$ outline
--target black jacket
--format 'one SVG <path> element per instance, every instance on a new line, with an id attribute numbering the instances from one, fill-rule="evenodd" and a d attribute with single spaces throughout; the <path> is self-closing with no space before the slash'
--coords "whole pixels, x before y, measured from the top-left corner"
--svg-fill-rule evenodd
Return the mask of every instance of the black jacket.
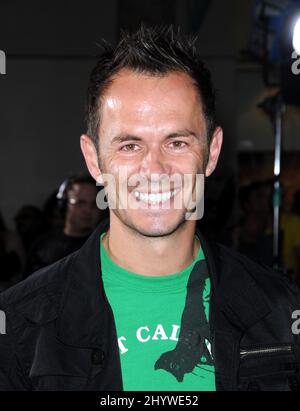
<path id="1" fill-rule="evenodd" d="M 53 264 L 38 271 L 22 282 L 0 294 L 0 308 L 6 314 L 6 334 L 0 335 L 0 390 L 123 390 L 118 343 L 113 313 L 104 292 L 101 275 L 100 254 L 100 234 L 107 229 L 108 220 L 100 224 L 81 249 Z M 281 273 L 259 265 L 226 247 L 206 241 L 198 231 L 211 278 L 212 288 L 209 319 L 215 365 L 217 390 L 300 390 L 300 336 L 292 333 L 292 312 L 300 309 L 300 290 Z"/>

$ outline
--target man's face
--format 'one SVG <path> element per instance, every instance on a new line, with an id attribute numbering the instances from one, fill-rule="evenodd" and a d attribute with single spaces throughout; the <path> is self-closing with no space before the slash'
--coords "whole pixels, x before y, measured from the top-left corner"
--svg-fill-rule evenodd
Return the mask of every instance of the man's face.
<path id="1" fill-rule="evenodd" d="M 91 184 L 83 183 L 74 183 L 68 192 L 67 195 L 68 200 L 66 216 L 66 221 L 72 228 L 75 231 L 79 234 L 85 235 L 91 232 L 99 222 L 100 212 L 96 204 L 97 187 Z"/>
<path id="2" fill-rule="evenodd" d="M 101 119 L 99 133 L 99 144 L 101 172 L 112 175 L 116 183 L 116 209 L 110 209 L 119 222 L 146 236 L 159 236 L 171 234 L 185 221 L 188 207 L 187 200 L 192 194 L 195 200 L 196 174 L 205 174 L 207 153 L 206 125 L 199 96 L 191 78 L 183 73 L 173 73 L 159 77 L 138 74 L 128 70 L 123 70 L 115 76 L 112 83 L 106 91 L 101 101 Z M 90 172 L 98 179 L 86 152 L 83 141 L 82 146 Z M 187 186 L 184 182 L 184 176 L 188 176 L 190 195 L 186 194 Z M 108 191 L 108 196 L 115 196 Z M 158 194 L 152 197 L 148 194 Z"/>

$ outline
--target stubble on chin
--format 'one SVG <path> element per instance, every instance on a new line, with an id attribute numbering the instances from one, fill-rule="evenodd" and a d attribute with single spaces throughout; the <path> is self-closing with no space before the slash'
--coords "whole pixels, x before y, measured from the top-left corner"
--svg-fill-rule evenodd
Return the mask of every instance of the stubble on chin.
<path id="1" fill-rule="evenodd" d="M 134 232 L 138 235 L 145 237 L 150 237 L 150 238 L 170 236 L 186 223 L 187 223 L 185 216 L 186 211 L 184 209 L 179 217 L 178 217 L 176 222 L 171 223 L 167 224 L 168 223 L 162 224 L 158 218 L 153 217 L 153 222 L 150 227 L 145 227 L 137 221 L 136 223 L 131 217 L 127 216 L 122 213 L 113 211 L 116 217 L 120 222 L 120 223 L 124 225 Z"/>

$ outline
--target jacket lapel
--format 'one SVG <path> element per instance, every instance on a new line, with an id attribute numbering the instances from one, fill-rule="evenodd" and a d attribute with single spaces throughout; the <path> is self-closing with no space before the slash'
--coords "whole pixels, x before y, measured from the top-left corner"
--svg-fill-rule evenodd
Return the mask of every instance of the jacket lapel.
<path id="1" fill-rule="evenodd" d="M 109 228 L 109 220 L 104 220 L 94 231 L 76 255 L 69 269 L 68 282 L 62 300 L 62 310 L 58 319 L 56 328 L 57 340 L 66 347 L 81 349 L 80 354 L 75 359 L 82 362 L 81 369 L 87 371 L 91 385 L 86 389 L 92 389 L 95 376 L 99 377 L 97 388 L 122 390 L 121 368 L 116 328 L 113 313 L 104 291 L 101 272 L 100 249 L 100 235 Z M 106 378 L 103 372 L 103 368 L 107 371 Z M 98 375 L 101 371 L 101 379 Z"/>
<path id="2" fill-rule="evenodd" d="M 267 298 L 251 275 L 251 269 L 248 271 L 245 258 L 229 249 L 211 242 L 204 238 L 201 233 L 197 231 L 207 263 L 212 285 L 210 309 L 210 324 L 212 339 L 212 349 L 215 363 L 216 381 L 217 390 L 232 390 L 236 389 L 237 377 L 239 360 L 240 340 L 247 329 L 261 320 L 272 311 L 268 303 Z"/>
<path id="3" fill-rule="evenodd" d="M 83 347 L 96 348 L 100 346 L 105 346 L 109 343 L 107 331 L 108 331 L 112 313 L 104 291 L 101 273 L 100 250 L 100 236 L 108 227 L 108 221 L 106 220 L 99 225 L 79 251 L 69 268 L 68 282 L 62 300 L 62 309 L 57 328 L 58 338 L 66 344 L 79 347 Z"/>

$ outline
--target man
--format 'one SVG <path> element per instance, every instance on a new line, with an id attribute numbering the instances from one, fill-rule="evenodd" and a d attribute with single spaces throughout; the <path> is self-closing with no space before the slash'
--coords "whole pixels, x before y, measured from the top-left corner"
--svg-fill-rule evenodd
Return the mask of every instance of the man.
<path id="1" fill-rule="evenodd" d="M 62 229 L 56 229 L 50 230 L 38 238 L 33 245 L 29 253 L 26 274 L 28 275 L 41 268 L 46 266 L 79 249 L 84 243 L 100 221 L 101 213 L 95 202 L 98 190 L 92 177 L 83 175 L 74 175 L 63 182 L 58 191 L 57 196 L 58 206 L 64 218 L 64 225 Z"/>
<path id="2" fill-rule="evenodd" d="M 299 341 L 295 313 L 300 306 L 299 289 L 280 273 L 263 267 L 220 245 L 209 243 L 196 228 L 196 217 L 201 217 L 203 178 L 209 176 L 216 166 L 222 143 L 222 129 L 215 124 L 214 97 L 209 73 L 200 62 L 192 43 L 173 30 L 161 30 L 141 28 L 137 33 L 125 35 L 114 49 L 104 51 L 92 73 L 88 91 L 87 117 L 88 127 L 87 134 L 81 137 L 81 147 L 88 169 L 98 184 L 104 184 L 110 209 L 110 218 L 98 227 L 79 251 L 36 273 L 25 281 L 2 294 L 0 305 L 7 318 L 6 334 L 1 336 L 0 351 L 0 385 L 2 389 L 20 390 L 197 390 L 282 390 L 299 389 Z M 101 207 L 103 199 L 99 197 L 97 201 Z"/>

